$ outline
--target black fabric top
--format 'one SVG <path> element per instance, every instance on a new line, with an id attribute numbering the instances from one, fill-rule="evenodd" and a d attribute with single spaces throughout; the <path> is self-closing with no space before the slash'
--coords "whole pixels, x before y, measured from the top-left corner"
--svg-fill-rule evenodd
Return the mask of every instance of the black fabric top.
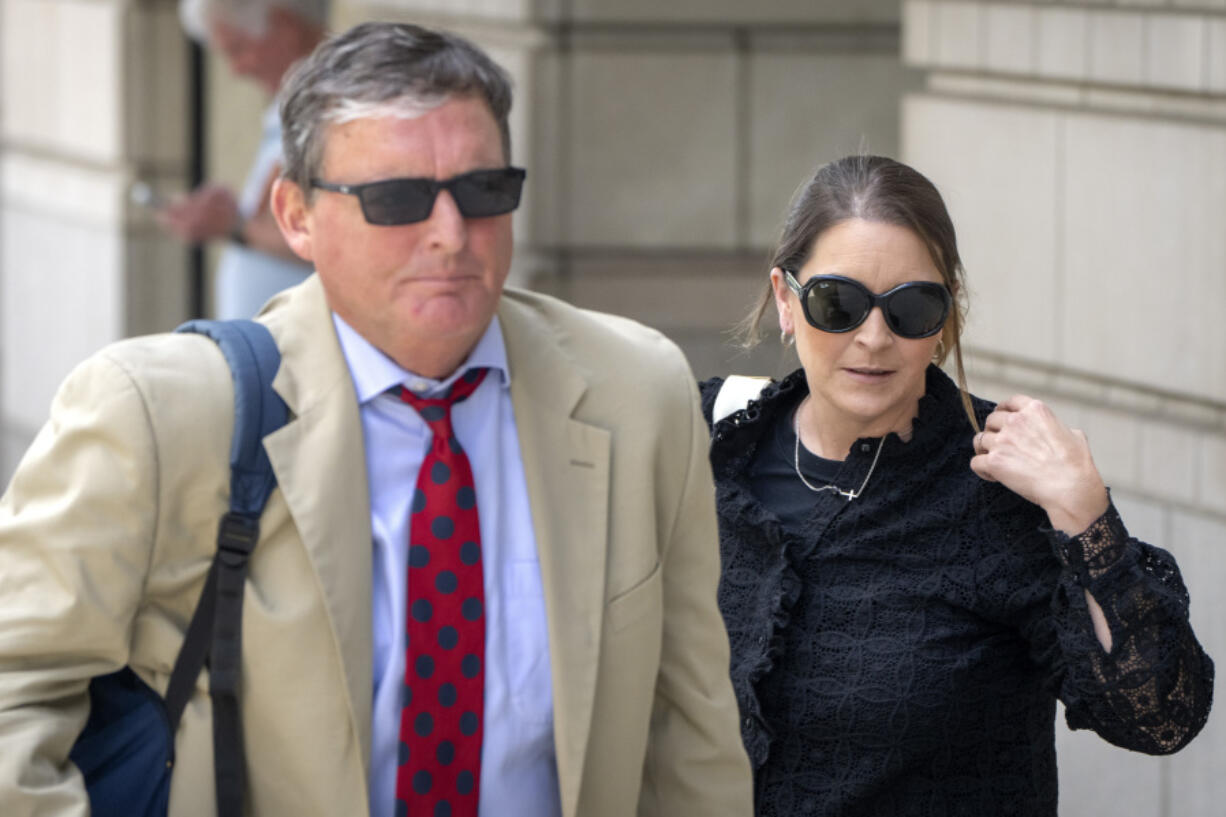
<path id="1" fill-rule="evenodd" d="M 769 434 L 757 448 L 748 468 L 750 490 L 761 502 L 769 497 L 769 507 L 786 528 L 799 529 L 808 518 L 812 504 L 812 491 L 796 477 L 797 465 L 807 481 L 816 487 L 834 483 L 843 463 L 817 456 L 801 445 L 797 447 L 793 408 L 782 415 Z M 854 488 L 859 486 L 837 486 L 841 488 Z"/>
<path id="2" fill-rule="evenodd" d="M 909 443 L 888 434 L 875 472 L 862 497 L 851 502 L 831 492 L 810 493 L 810 514 L 797 526 L 781 524 L 770 496 L 761 503 L 750 486 L 750 464 L 808 391 L 801 370 L 766 388 L 758 400 L 714 425 L 710 454 L 716 482 L 723 570 L 718 594 L 732 646 L 731 674 L 741 711 L 743 738 L 754 768 L 758 817 L 809 815 L 1056 815 L 1057 790 L 1054 739 L 1055 699 L 1065 702 L 1070 728 L 1091 728 L 1112 743 L 1149 754 L 1171 753 L 1186 744 L 1204 725 L 1212 700 L 1213 664 L 1197 642 L 1187 621 L 1188 596 L 1171 554 L 1130 537 L 1113 506 L 1086 531 L 1073 539 L 1049 528 L 1043 510 L 969 470 L 973 435 L 954 383 L 932 366 Z M 860 439 L 852 447 L 833 480 L 842 487 L 861 484 L 880 439 Z M 1115 645 L 1107 655 L 1093 633 L 1083 587 L 1104 609 Z M 721 380 L 701 384 L 708 422 Z M 992 404 L 975 400 L 977 416 L 986 418 Z"/>

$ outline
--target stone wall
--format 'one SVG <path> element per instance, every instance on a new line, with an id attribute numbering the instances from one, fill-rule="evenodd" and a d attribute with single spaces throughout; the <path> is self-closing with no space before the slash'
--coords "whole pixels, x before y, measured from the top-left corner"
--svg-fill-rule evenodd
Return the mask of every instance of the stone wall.
<path id="1" fill-rule="evenodd" d="M 903 157 L 930 175 L 946 196 L 959 233 L 970 283 L 972 311 L 967 338 L 972 388 L 997 399 L 1019 390 L 1050 400 L 1064 419 L 1086 430 L 1101 469 L 1134 532 L 1175 552 L 1192 594 L 1192 620 L 1211 656 L 1226 657 L 1226 413 L 1226 106 L 1226 2 L 912 2 L 903 3 L 904 62 L 923 71 L 924 88 L 902 102 Z M 1219 815 L 1226 790 L 1220 759 L 1226 751 L 1226 721 L 1214 716 L 1203 735 L 1184 752 L 1170 759 L 1144 758 L 1107 745 L 1090 734 L 1060 734 L 1062 814 Z"/>
<path id="2" fill-rule="evenodd" d="M 188 162 L 187 53 L 172 3 L 111 0 L 1 0 L 0 11 L 0 371 L 0 473 L 8 475 L 46 415 L 54 389 L 75 363 L 107 342 L 132 334 L 172 327 L 187 313 L 186 254 L 159 236 L 145 214 L 128 203 L 127 190 L 133 179 L 145 179 L 164 190 L 182 186 Z"/>

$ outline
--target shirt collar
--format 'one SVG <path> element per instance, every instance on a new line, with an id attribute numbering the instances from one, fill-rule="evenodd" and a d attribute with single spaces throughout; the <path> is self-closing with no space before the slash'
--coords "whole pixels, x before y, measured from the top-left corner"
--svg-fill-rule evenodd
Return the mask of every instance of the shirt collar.
<path id="1" fill-rule="evenodd" d="M 486 330 L 466 359 L 452 374 L 442 380 L 425 377 L 406 370 L 372 344 L 333 311 L 332 317 L 340 344 L 353 380 L 359 403 L 364 404 L 395 387 L 405 385 L 418 394 L 431 396 L 444 391 L 464 372 L 474 367 L 487 368 L 498 373 L 501 388 L 509 389 L 510 375 L 505 345 L 498 317 L 494 316 Z"/>

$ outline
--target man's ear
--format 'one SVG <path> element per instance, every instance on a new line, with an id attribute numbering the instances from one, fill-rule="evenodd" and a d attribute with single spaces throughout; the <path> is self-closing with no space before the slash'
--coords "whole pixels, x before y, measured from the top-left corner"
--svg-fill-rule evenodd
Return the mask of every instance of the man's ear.
<path id="1" fill-rule="evenodd" d="M 304 192 L 294 181 L 281 177 L 274 182 L 271 193 L 271 211 L 286 242 L 293 252 L 307 262 L 313 262 L 312 230 L 313 222 Z"/>

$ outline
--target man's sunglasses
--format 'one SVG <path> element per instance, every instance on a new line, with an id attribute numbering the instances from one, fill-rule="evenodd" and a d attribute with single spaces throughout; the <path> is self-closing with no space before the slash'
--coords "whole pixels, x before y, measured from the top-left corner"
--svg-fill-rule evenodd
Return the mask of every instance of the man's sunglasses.
<path id="1" fill-rule="evenodd" d="M 865 321 L 874 307 L 880 307 L 888 327 L 899 337 L 915 339 L 932 336 L 942 329 L 952 305 L 952 298 L 947 288 L 941 284 L 923 281 L 904 283 L 880 295 L 874 294 L 858 281 L 835 275 L 817 275 L 800 285 L 791 271 L 783 270 L 788 288 L 799 298 L 806 320 L 814 327 L 825 332 L 840 333 L 853 330 Z"/>
<path id="2" fill-rule="evenodd" d="M 497 169 L 477 170 L 440 181 L 427 178 L 399 178 L 352 185 L 328 183 L 316 178 L 311 179 L 311 186 L 322 190 L 357 196 L 365 221 L 373 225 L 388 226 L 409 224 L 429 219 L 439 191 L 448 190 L 464 218 L 480 218 L 505 214 L 517 209 L 527 171 L 516 166 Z"/>

